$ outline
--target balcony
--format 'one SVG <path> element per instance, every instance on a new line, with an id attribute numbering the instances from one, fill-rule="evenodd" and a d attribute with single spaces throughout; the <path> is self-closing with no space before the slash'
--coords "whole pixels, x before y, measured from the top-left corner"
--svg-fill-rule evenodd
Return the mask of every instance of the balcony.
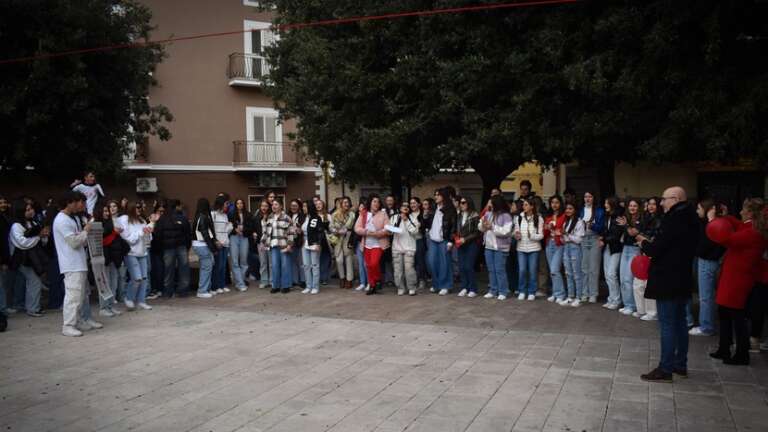
<path id="1" fill-rule="evenodd" d="M 297 158 L 291 142 L 239 141 L 233 141 L 234 151 L 233 164 L 235 167 L 248 168 L 276 167 L 297 166 Z"/>
<path id="2" fill-rule="evenodd" d="M 149 144 L 146 140 L 142 142 L 134 142 L 128 143 L 127 147 L 127 151 L 124 155 L 123 160 L 125 165 L 140 165 L 145 164 L 149 162 Z"/>
<path id="3" fill-rule="evenodd" d="M 229 86 L 262 87 L 266 84 L 266 78 L 269 73 L 270 68 L 265 57 L 259 54 L 233 53 L 229 55 L 228 74 Z"/>

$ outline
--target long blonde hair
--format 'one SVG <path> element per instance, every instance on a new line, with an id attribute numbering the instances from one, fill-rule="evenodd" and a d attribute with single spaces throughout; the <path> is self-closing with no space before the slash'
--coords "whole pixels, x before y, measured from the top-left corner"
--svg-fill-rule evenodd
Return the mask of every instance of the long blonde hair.
<path id="1" fill-rule="evenodd" d="M 765 239 L 768 239 L 768 207 L 763 199 L 759 198 L 749 198 L 744 201 L 743 207 L 752 214 L 752 221 L 754 229 L 758 231 Z"/>

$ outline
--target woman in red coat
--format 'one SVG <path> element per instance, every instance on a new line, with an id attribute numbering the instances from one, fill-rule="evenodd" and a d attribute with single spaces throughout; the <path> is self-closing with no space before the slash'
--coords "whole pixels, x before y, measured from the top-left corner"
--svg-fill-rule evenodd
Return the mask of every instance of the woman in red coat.
<path id="1" fill-rule="evenodd" d="M 727 248 L 724 259 L 716 293 L 716 302 L 719 306 L 720 328 L 719 349 L 709 355 L 714 358 L 722 359 L 725 364 L 738 365 L 749 365 L 749 335 L 745 308 L 747 300 L 752 289 L 762 276 L 762 257 L 768 247 L 768 216 L 764 202 L 760 199 L 747 199 L 744 203 L 741 213 L 743 222 L 731 217 L 727 218 L 734 230 L 720 243 Z M 736 335 L 736 353 L 732 356 L 730 350 L 734 331 Z"/>

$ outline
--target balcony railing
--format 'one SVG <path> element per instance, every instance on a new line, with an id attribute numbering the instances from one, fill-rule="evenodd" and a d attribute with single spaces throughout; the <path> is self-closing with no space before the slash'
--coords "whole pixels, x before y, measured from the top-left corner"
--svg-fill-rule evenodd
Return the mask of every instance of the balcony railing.
<path id="1" fill-rule="evenodd" d="M 143 142 L 134 142 L 128 144 L 128 150 L 123 159 L 125 164 L 138 164 L 147 163 L 149 160 L 149 143 L 145 141 Z"/>
<path id="2" fill-rule="evenodd" d="M 241 141 L 234 141 L 234 151 L 233 164 L 236 166 L 246 167 L 251 166 L 256 167 L 283 166 L 287 165 L 294 166 L 297 164 L 296 154 L 291 143 L 283 142 Z"/>
<path id="3" fill-rule="evenodd" d="M 266 58 L 262 55 L 258 54 L 236 53 L 229 54 L 228 77 L 230 86 L 261 86 L 265 85 L 267 75 L 269 74 L 270 68 Z"/>

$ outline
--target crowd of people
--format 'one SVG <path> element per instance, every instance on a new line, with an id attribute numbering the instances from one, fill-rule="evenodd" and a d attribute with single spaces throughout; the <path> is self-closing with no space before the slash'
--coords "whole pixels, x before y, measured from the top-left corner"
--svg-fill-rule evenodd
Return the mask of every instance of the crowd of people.
<path id="1" fill-rule="evenodd" d="M 545 298 L 557 306 L 575 308 L 598 302 L 599 289 L 603 280 L 609 293 L 602 307 L 646 321 L 665 320 L 657 301 L 672 297 L 685 299 L 685 337 L 716 335 L 715 314 L 719 312 L 720 348 L 711 355 L 731 364 L 749 364 L 749 351 L 768 349 L 767 341 L 761 341 L 768 300 L 765 269 L 768 244 L 768 211 L 762 199 L 746 199 L 738 219 L 725 204 L 708 199 L 689 204 L 683 191 L 645 199 L 609 197 L 601 201 L 590 191 L 549 197 L 546 201 L 531 192 L 531 183 L 522 181 L 519 197 L 508 202 L 497 188 L 482 208 L 448 185 L 423 200 L 414 196 L 400 203 L 394 195 L 368 195 L 355 204 L 349 197 L 336 197 L 331 210 L 319 196 L 283 203 L 270 191 L 252 214 L 243 199 L 233 199 L 222 191 L 212 201 L 200 197 L 191 213 L 178 200 L 156 201 L 109 199 L 90 171 L 55 204 L 51 198 L 42 206 L 27 196 L 13 202 L 0 196 L 1 261 L 0 308 L 4 315 L 23 312 L 33 317 L 42 316 L 41 290 L 48 288 L 48 309 L 63 309 L 63 335 L 80 336 L 83 331 L 103 326 L 94 319 L 89 300 L 94 278 L 87 250 L 87 237 L 95 223 L 101 223 L 104 263 L 111 296 L 99 296 L 98 316 L 110 318 L 127 311 L 153 309 L 148 302 L 157 298 L 192 295 L 204 299 L 257 285 L 277 295 L 296 289 L 307 295 L 318 295 L 336 273 L 340 288 L 376 295 L 391 285 L 399 296 L 430 292 L 442 296 L 454 293 L 460 297 L 505 300 L 512 295 L 522 302 Z M 656 283 L 646 287 L 667 266 L 674 266 L 684 282 L 660 291 Z M 708 225 L 724 219 L 732 229 L 727 236 L 714 242 L 707 233 Z M 651 277 L 635 274 L 633 262 L 640 254 L 651 258 Z M 696 261 L 687 264 L 684 251 L 670 256 L 668 241 L 688 247 Z M 199 262 L 198 288 L 191 293 L 190 259 Z M 478 268 L 488 272 L 487 290 L 478 283 Z M 663 227 L 684 210 L 691 219 Z M 690 292 L 698 289 L 698 308 L 691 307 Z M 731 354 L 732 334 L 736 335 L 736 351 Z M 6 306 L 7 290 L 11 294 L 11 307 Z M 548 270 L 540 275 L 540 262 Z M 689 290 L 686 280 L 698 287 Z"/>

